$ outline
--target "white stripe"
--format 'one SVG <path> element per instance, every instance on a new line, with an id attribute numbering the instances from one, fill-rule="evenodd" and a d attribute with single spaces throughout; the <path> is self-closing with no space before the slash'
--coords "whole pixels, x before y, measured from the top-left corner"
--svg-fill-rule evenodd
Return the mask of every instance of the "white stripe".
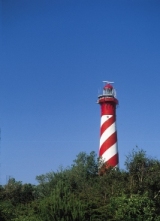
<path id="1" fill-rule="evenodd" d="M 110 148 L 106 150 L 102 156 L 102 161 L 103 159 L 105 163 L 106 162 L 116 154 L 117 154 L 118 150 L 117 149 L 117 143 L 115 143 L 115 144 L 110 147 Z"/>
<path id="2" fill-rule="evenodd" d="M 101 118 L 101 126 L 110 118 L 114 115 L 103 115 Z"/>
<path id="3" fill-rule="evenodd" d="M 100 138 L 100 148 L 102 145 L 108 138 L 109 137 L 116 131 L 116 126 L 115 121 L 113 124 L 104 131 Z"/>

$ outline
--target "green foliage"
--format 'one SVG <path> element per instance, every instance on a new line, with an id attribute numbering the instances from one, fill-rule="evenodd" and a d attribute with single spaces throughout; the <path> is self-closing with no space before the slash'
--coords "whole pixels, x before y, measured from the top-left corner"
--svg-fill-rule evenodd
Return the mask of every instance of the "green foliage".
<path id="1" fill-rule="evenodd" d="M 15 215 L 14 211 L 14 207 L 10 201 L 1 201 L 0 204 L 0 220 L 2 221 L 6 221 L 11 220 L 11 217 L 12 219 Z"/>
<path id="2" fill-rule="evenodd" d="M 109 167 L 102 170 L 98 170 L 103 164 L 102 160 L 97 158 L 94 152 L 87 154 L 83 152 L 78 155 L 71 166 L 65 169 L 61 169 L 56 172 L 51 172 L 35 177 L 39 183 L 37 186 L 29 184 L 24 184 L 11 178 L 5 186 L 0 186 L 0 220 L 3 221 L 73 221 L 116 221 L 120 220 L 133 221 L 131 220 L 138 221 L 160 221 L 160 162 L 159 160 L 147 157 L 146 152 L 138 149 L 132 151 L 126 158 L 125 167 L 126 165 L 126 170 L 121 170 Z"/>
<path id="3" fill-rule="evenodd" d="M 14 221 L 44 221 L 40 219 L 36 213 L 36 210 L 34 210 L 35 204 L 34 206 L 34 202 L 30 203 L 32 204 L 27 204 L 25 205 L 21 204 L 16 207 L 15 210 L 15 217 L 10 220 Z"/>
<path id="4" fill-rule="evenodd" d="M 149 198 L 147 195 L 141 196 L 139 194 L 135 194 L 130 197 L 123 195 L 119 197 L 111 197 L 110 202 L 108 206 L 108 211 L 110 212 L 110 216 L 113 217 L 112 220 L 121 221 L 121 220 L 136 221 L 134 220 L 143 221 L 143 220 L 150 221 L 155 220 L 155 206 L 153 201 L 149 199 Z M 114 213 L 114 217 L 113 215 Z"/>
<path id="5" fill-rule="evenodd" d="M 82 202 L 67 188 L 65 186 L 63 183 L 59 183 L 55 189 L 51 192 L 50 196 L 46 197 L 40 202 L 39 209 L 39 214 L 43 221 L 56 220 L 60 221 L 79 220 L 85 220 L 84 217 L 84 207 L 83 202 Z"/>
<path id="6" fill-rule="evenodd" d="M 24 204 L 29 202 L 33 200 L 34 200 L 34 196 L 36 191 L 36 189 L 33 185 L 29 184 L 26 184 L 22 185 L 22 182 L 18 181 L 18 183 L 14 178 L 10 178 L 8 182 L 4 187 L 4 188 L 1 192 L 1 198 L 5 200 L 9 200 L 13 205 L 16 205 L 20 203 Z"/>

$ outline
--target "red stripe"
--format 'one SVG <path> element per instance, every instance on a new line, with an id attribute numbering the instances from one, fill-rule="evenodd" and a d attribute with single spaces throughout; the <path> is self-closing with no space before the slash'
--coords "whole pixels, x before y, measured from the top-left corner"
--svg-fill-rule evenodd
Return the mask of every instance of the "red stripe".
<path id="1" fill-rule="evenodd" d="M 115 131 L 109 138 L 105 140 L 105 141 L 101 146 L 99 152 L 99 156 L 102 156 L 103 153 L 113 145 L 117 142 L 117 132 Z"/>
<path id="2" fill-rule="evenodd" d="M 106 165 L 107 167 L 110 166 L 114 167 L 117 166 L 118 162 L 119 162 L 118 157 L 118 153 L 116 154 L 106 162 Z"/>
<path id="3" fill-rule="evenodd" d="M 105 130 L 115 122 L 115 119 L 114 114 L 113 116 L 104 122 L 100 129 L 100 136 L 103 134 Z"/>

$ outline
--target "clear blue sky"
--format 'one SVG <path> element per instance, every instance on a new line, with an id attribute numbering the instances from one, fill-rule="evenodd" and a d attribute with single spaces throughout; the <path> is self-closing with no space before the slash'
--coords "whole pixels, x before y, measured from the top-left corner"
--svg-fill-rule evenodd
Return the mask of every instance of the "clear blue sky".
<path id="1" fill-rule="evenodd" d="M 77 154 L 82 151 L 89 153 L 93 151 L 98 152 L 99 142 L 100 108 L 96 102 L 99 88 L 101 88 L 103 80 L 114 81 L 118 99 L 120 104 L 117 110 L 117 119 L 118 141 L 120 160 L 120 167 L 124 168 L 125 156 L 137 145 L 147 151 L 148 155 L 160 158 L 160 0 L 150 0 L 111 0 L 104 0 L 100 1 L 88 0 L 1 0 L 0 17 L 1 46 L 0 65 L 0 116 L 1 138 L 1 183 L 5 184 L 7 176 L 11 176 L 20 181 L 34 183 L 36 175 L 40 175 L 52 171 L 56 171 L 60 165 L 67 166 L 71 165 Z"/>

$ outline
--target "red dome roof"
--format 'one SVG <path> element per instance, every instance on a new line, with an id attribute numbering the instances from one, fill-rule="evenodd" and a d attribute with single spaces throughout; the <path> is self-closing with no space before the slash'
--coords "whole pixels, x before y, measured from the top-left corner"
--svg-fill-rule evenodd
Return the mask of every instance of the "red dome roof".
<path id="1" fill-rule="evenodd" d="M 104 89 L 113 89 L 113 86 L 110 84 L 106 84 L 104 87 Z"/>

